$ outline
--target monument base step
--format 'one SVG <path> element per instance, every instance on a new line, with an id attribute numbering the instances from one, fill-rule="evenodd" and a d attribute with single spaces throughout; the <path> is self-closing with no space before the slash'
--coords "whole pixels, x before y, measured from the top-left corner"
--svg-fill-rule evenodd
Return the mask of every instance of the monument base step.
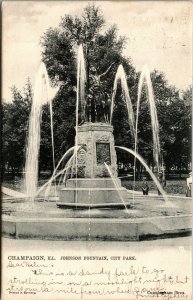
<path id="1" fill-rule="evenodd" d="M 113 188 L 76 188 L 78 189 L 72 188 L 62 188 L 58 191 L 59 197 L 59 202 L 66 203 L 72 203 L 81 204 L 83 203 L 88 205 L 95 204 L 99 204 L 104 203 L 102 204 L 113 203 L 128 203 L 128 194 L 126 189 L 122 187 L 117 188 L 119 189 Z"/>
<path id="2" fill-rule="evenodd" d="M 57 206 L 60 208 L 65 209 L 120 209 L 131 208 L 131 204 L 125 203 L 127 204 L 119 203 L 110 203 L 106 204 L 102 203 L 97 204 L 77 203 L 69 203 L 57 202 Z"/>
<path id="3" fill-rule="evenodd" d="M 66 188 L 104 188 L 115 188 L 115 182 L 117 186 L 121 187 L 121 182 L 119 178 L 81 178 L 71 178 L 73 179 L 68 179 L 66 183 Z M 114 179 L 114 183 L 113 181 Z"/>

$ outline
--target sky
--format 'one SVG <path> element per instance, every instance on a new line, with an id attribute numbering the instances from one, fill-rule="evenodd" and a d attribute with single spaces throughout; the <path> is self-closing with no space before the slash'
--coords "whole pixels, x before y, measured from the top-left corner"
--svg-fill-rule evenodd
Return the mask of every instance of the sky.
<path id="1" fill-rule="evenodd" d="M 192 7 L 191 2 L 185 1 L 95 1 L 96 5 L 100 7 L 106 20 L 106 28 L 116 23 L 119 30 L 119 34 L 127 36 L 127 45 L 124 51 L 124 55 L 131 58 L 137 71 L 142 70 L 143 65 L 148 65 L 151 72 L 155 69 L 165 73 L 168 83 L 175 86 L 180 89 L 186 89 L 192 82 Z M 2 90 L 3 99 L 10 102 L 11 96 L 10 87 L 15 84 L 20 90 L 24 87 L 27 77 L 30 77 L 33 85 L 36 73 L 41 60 L 41 53 L 40 38 L 49 27 L 57 27 L 60 21 L 61 16 L 68 14 L 80 16 L 88 1 L 82 1 L 9 1 L 3 3 L 3 14 L 2 29 L 3 33 L 2 60 L 2 71 L 3 75 Z"/>

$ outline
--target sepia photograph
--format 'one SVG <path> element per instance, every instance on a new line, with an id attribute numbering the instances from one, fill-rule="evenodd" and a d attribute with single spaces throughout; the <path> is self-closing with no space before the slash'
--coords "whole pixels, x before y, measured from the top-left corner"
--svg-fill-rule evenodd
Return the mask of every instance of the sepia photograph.
<path id="1" fill-rule="evenodd" d="M 121 299 L 192 299 L 192 294 L 192 140 L 192 3 L 188 1 L 76 1 L 6 1 L 2 2 L 2 38 L 1 147 L 1 299 L 6 300 Z"/>

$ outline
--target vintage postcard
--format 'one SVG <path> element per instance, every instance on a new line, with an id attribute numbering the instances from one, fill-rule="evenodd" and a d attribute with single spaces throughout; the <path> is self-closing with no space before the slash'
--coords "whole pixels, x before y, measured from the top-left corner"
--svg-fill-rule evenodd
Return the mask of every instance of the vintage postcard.
<path id="1" fill-rule="evenodd" d="M 1 197 L 1 300 L 115 299 L 119 300 L 162 299 L 192 299 L 191 245 L 192 219 L 192 160 L 191 155 L 192 115 L 192 3 L 187 1 L 2 1 L 2 81 L 1 120 L 2 124 Z"/>

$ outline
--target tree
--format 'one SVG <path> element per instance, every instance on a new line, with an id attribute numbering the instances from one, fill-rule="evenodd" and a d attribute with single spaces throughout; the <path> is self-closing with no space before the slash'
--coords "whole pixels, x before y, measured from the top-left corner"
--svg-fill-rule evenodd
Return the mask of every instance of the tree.
<path id="1" fill-rule="evenodd" d="M 87 84 L 86 88 L 87 94 L 91 88 L 92 72 L 93 67 L 98 75 L 107 74 L 100 79 L 103 91 L 111 95 L 116 71 L 120 62 L 123 66 L 126 74 L 127 82 L 134 111 L 136 116 L 138 84 L 140 75 L 133 66 L 131 59 L 123 56 L 122 51 L 126 43 L 125 37 L 119 36 L 115 25 L 105 30 L 105 19 L 100 9 L 94 4 L 88 4 L 83 11 L 82 15 L 73 17 L 69 15 L 63 16 L 58 28 L 49 28 L 41 38 L 42 52 L 42 59 L 46 65 L 52 86 L 59 86 L 59 90 L 53 101 L 53 112 L 55 151 L 56 164 L 65 152 L 74 144 L 75 132 L 76 86 L 77 82 L 76 75 L 76 59 L 77 47 L 82 43 L 86 62 Z M 151 74 L 159 123 L 159 130 L 161 150 L 168 173 L 173 166 L 180 169 L 187 168 L 190 161 L 191 119 L 191 104 L 192 88 L 190 87 L 180 95 L 178 89 L 169 85 L 163 73 L 156 70 Z M 3 149 L 4 165 L 9 166 L 13 173 L 24 166 L 25 141 L 27 133 L 27 126 L 32 96 L 31 80 L 27 79 L 23 94 L 16 87 L 12 88 L 13 103 L 8 104 L 2 103 L 3 143 Z M 138 151 L 145 159 L 153 167 L 153 151 L 151 119 L 146 94 L 146 84 L 143 88 L 139 115 L 138 136 Z M 116 145 L 124 146 L 134 149 L 134 143 L 132 139 L 128 122 L 128 115 L 120 86 L 118 86 L 113 116 L 114 136 Z M 52 170 L 52 158 L 50 124 L 50 114 L 48 105 L 44 105 L 42 115 L 40 159 L 40 170 L 47 169 Z M 117 150 L 118 162 L 133 164 L 133 158 Z"/>
<path id="2" fill-rule="evenodd" d="M 188 106 L 190 108 L 189 113 L 190 115 L 191 113 L 192 97 L 193 93 L 192 86 L 189 86 L 185 91 L 184 90 L 182 94 L 182 98 L 184 101 L 186 106 Z"/>
<path id="3" fill-rule="evenodd" d="M 26 136 L 28 124 L 28 120 L 30 111 L 32 96 L 32 89 L 31 84 L 28 78 L 24 90 L 24 97 L 21 93 L 14 85 L 11 89 L 12 95 L 12 103 L 2 103 L 2 134 L 3 138 L 2 143 L 2 147 L 3 167 L 9 171 L 11 169 L 12 176 L 13 176 L 24 167 L 25 161 L 25 152 Z"/>
<path id="4" fill-rule="evenodd" d="M 102 74 L 112 65 L 108 73 L 108 76 L 104 76 L 102 83 L 103 90 L 109 94 L 112 94 L 113 83 L 118 64 L 122 63 L 128 75 L 128 83 L 133 88 L 134 82 L 135 70 L 130 61 L 122 56 L 122 51 L 126 42 L 125 37 L 119 37 L 117 33 L 117 27 L 114 25 L 101 34 L 101 30 L 105 24 L 104 18 L 100 9 L 93 4 L 89 4 L 85 8 L 81 17 L 73 17 L 69 15 L 62 17 L 58 28 L 49 28 L 41 38 L 42 52 L 42 58 L 47 67 L 48 73 L 54 85 L 60 84 L 60 90 L 53 102 L 55 130 L 56 156 L 57 161 L 74 142 L 75 130 L 74 131 L 75 121 L 76 91 L 76 51 L 79 44 L 83 45 L 86 62 L 87 82 L 87 92 L 90 86 L 90 70 L 94 66 L 98 74 Z M 126 124 L 115 124 L 115 132 L 120 133 L 120 127 L 124 130 Z M 129 129 L 127 125 L 128 135 L 129 137 Z M 124 118 L 123 123 L 127 122 Z M 117 137 L 118 141 L 121 138 Z"/>
<path id="5" fill-rule="evenodd" d="M 177 167 L 180 171 L 182 167 L 187 169 L 188 164 L 190 161 L 190 139 L 191 118 L 190 99 L 191 89 L 189 89 L 183 94 L 188 98 L 181 99 L 179 92 L 174 86 L 170 86 L 165 78 L 165 75 L 156 70 L 151 75 L 152 84 L 154 91 L 159 124 L 159 133 L 161 149 L 161 153 L 163 156 L 164 163 L 169 174 L 171 167 Z M 151 122 L 147 100 L 145 93 L 145 86 L 142 95 L 142 100 L 139 117 L 139 134 L 138 132 L 139 140 L 139 151 L 143 157 L 144 156 L 143 149 L 147 152 L 147 160 L 150 165 L 153 165 L 152 148 L 153 148 L 152 141 L 152 131 Z"/>

